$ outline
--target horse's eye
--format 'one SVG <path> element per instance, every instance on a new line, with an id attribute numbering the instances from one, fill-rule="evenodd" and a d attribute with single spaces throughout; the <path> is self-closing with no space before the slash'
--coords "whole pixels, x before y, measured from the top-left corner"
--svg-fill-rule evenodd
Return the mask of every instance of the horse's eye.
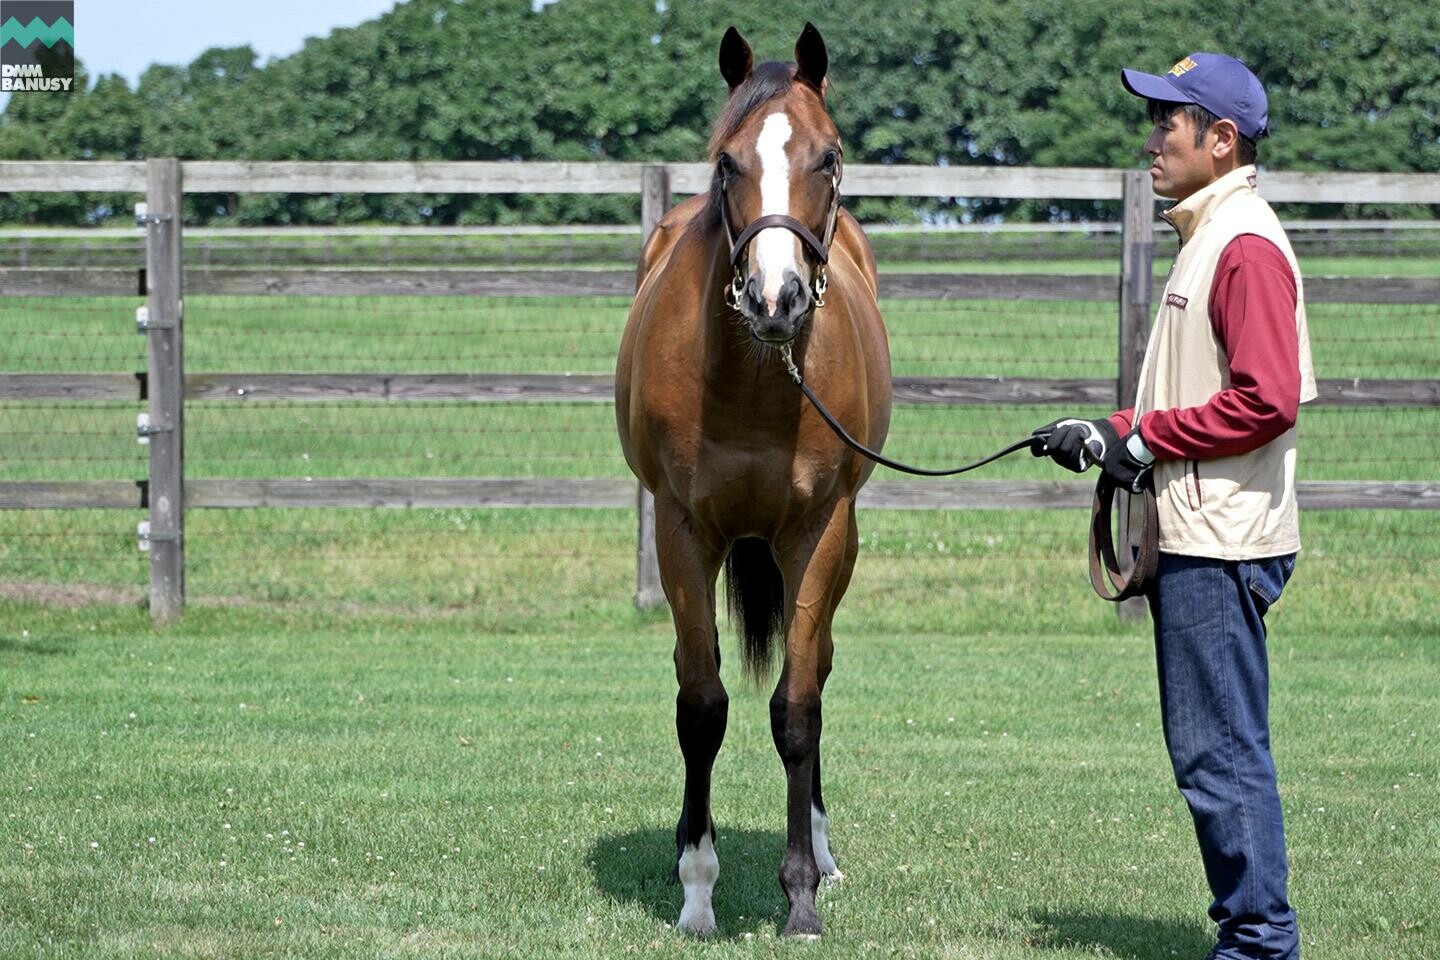
<path id="1" fill-rule="evenodd" d="M 821 166 L 821 170 L 828 173 L 834 171 L 838 163 L 838 153 L 834 150 L 828 150 L 824 155 Z"/>
<path id="2" fill-rule="evenodd" d="M 718 166 L 720 172 L 723 177 L 728 178 L 733 175 L 735 171 L 735 167 L 733 159 L 727 154 L 723 153 L 719 155 Z"/>

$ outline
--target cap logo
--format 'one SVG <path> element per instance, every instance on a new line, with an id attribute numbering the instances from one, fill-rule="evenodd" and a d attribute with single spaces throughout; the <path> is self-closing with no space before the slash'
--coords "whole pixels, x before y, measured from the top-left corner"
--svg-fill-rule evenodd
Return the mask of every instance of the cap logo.
<path id="1" fill-rule="evenodd" d="M 1188 306 L 1188 298 L 1175 293 L 1171 293 L 1167 295 L 1166 302 L 1167 305 L 1177 307 L 1183 310 Z"/>
<path id="2" fill-rule="evenodd" d="M 1187 56 L 1179 61 L 1171 67 L 1168 73 L 1173 76 L 1179 77 L 1199 66 L 1193 59 Z"/>

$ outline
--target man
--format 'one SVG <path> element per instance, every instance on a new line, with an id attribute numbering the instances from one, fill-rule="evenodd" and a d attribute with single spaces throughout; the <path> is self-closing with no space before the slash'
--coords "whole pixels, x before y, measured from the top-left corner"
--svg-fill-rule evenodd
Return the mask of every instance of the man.
<path id="1" fill-rule="evenodd" d="M 1286 893 L 1287 868 L 1281 807 L 1270 750 L 1264 617 L 1292 573 L 1299 542 L 1294 476 L 1298 404 L 1316 397 L 1300 274 L 1289 242 L 1273 211 L 1256 193 L 1256 141 L 1267 133 L 1267 98 L 1257 78 L 1240 61 L 1219 54 L 1193 53 L 1159 76 L 1124 69 L 1121 80 L 1129 93 L 1146 99 L 1154 129 L 1145 145 L 1156 194 L 1178 201 L 1162 215 L 1177 231 L 1181 245 L 1154 321 L 1134 406 L 1101 420 L 1062 419 L 1037 430 L 1036 451 L 1077 472 L 1096 464 L 1127 488 L 1153 481 L 1159 512 L 1159 563 L 1150 602 L 1154 623 L 1163 728 L 1178 785 L 1192 813 L 1220 936 L 1209 958 L 1299 958 L 1298 927 Z"/>

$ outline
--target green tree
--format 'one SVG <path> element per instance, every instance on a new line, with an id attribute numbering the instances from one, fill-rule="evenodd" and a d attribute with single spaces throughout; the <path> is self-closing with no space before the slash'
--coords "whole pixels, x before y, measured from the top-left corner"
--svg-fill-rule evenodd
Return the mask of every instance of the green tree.
<path id="1" fill-rule="evenodd" d="M 310 41 L 295 55 L 261 64 L 250 47 L 211 49 L 186 66 L 151 66 L 132 93 L 118 77 L 80 84 L 72 97 L 13 96 L 0 119 L 0 156 L 13 159 L 177 156 L 188 159 L 328 160 L 700 160 L 726 90 L 715 65 L 719 38 L 731 23 L 742 29 L 760 59 L 788 59 L 804 21 L 814 20 L 830 46 L 831 105 L 851 164 L 1130 166 L 1144 164 L 1139 152 L 1148 131 L 1143 106 L 1121 88 L 1118 70 L 1128 65 L 1157 72 L 1192 50 L 1226 50 L 1250 64 L 1268 87 L 1273 136 L 1261 144 L 1261 161 L 1270 169 L 1440 171 L 1440 5 L 1418 0 L 1315 0 L 1299 15 L 1292 6 L 1251 0 L 1194 0 L 1118 5 L 1105 0 L 927 0 L 881 7 L 861 0 L 560 0 L 536 11 L 528 0 L 407 0 L 373 21 Z M 200 221 L 254 223 L 631 221 L 638 215 L 638 197 L 286 195 L 188 197 L 189 215 Z M 1033 219 L 1113 217 L 1115 204 L 970 198 L 859 199 L 849 205 L 865 217 L 946 216 Z M 0 196 L 2 219 L 81 223 L 104 217 L 117 198 Z"/>

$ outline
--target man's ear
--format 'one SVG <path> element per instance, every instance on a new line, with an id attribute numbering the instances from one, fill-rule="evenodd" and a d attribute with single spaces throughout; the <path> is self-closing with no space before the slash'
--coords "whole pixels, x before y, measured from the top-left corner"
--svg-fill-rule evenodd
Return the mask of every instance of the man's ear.
<path id="1" fill-rule="evenodd" d="M 1224 160 L 1233 155 L 1238 148 L 1239 140 L 1238 128 L 1233 120 L 1225 119 L 1219 119 L 1210 129 L 1209 134 L 1214 137 L 1210 151 L 1215 160 Z"/>

